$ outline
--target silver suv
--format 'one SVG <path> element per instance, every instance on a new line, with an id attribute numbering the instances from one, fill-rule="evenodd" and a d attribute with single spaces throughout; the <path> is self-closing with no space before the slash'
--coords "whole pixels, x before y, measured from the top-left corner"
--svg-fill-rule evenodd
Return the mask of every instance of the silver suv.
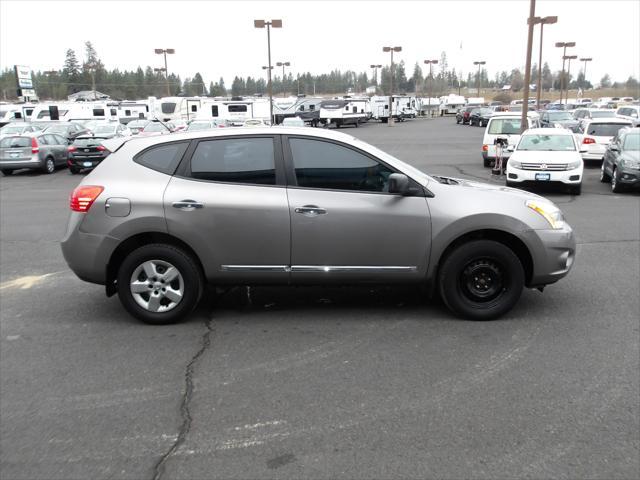
<path id="1" fill-rule="evenodd" d="M 478 320 L 493 319 L 509 311 L 518 299 L 524 286 L 541 289 L 567 275 L 575 257 L 575 236 L 557 207 L 546 199 L 520 190 L 425 174 L 374 147 L 345 134 L 304 128 L 268 127 L 184 133 L 163 136 L 105 141 L 105 146 L 113 152 L 72 192 L 70 220 L 61 246 L 68 265 L 82 280 L 105 285 L 107 296 L 117 293 L 126 310 L 146 323 L 163 324 L 183 319 L 198 304 L 206 281 L 216 285 L 405 283 L 424 284 L 430 293 L 438 292 L 451 310 L 461 317 Z"/>

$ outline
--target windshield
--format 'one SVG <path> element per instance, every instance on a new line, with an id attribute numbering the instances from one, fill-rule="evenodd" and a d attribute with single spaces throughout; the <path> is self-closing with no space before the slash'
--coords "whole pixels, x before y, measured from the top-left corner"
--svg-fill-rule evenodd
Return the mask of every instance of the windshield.
<path id="1" fill-rule="evenodd" d="M 570 120 L 574 120 L 573 116 L 569 113 L 567 112 L 560 111 L 556 112 L 551 112 L 547 113 L 549 120 L 556 121 Z"/>
<path id="2" fill-rule="evenodd" d="M 158 123 L 152 123 L 143 128 L 146 133 L 147 132 L 157 132 L 166 131 L 167 129 L 162 124 Z"/>
<path id="3" fill-rule="evenodd" d="M 12 126 L 6 126 L 0 129 L 0 134 L 9 134 L 20 133 L 23 131 L 24 127 Z"/>
<path id="4" fill-rule="evenodd" d="M 600 110 L 596 111 L 591 111 L 591 117 L 594 118 L 604 118 L 615 117 L 615 111 L 603 110 Z"/>
<path id="5" fill-rule="evenodd" d="M 8 137 L 0 140 L 0 148 L 20 148 L 29 147 L 31 144 L 31 139 L 27 137 Z"/>
<path id="6" fill-rule="evenodd" d="M 490 134 L 519 134 L 521 129 L 521 119 L 511 118 L 493 118 L 491 121 L 488 132 Z"/>
<path id="7" fill-rule="evenodd" d="M 98 126 L 92 131 L 97 134 L 110 134 L 115 133 L 116 128 L 115 126 L 107 125 L 101 125 L 103 126 Z"/>
<path id="8" fill-rule="evenodd" d="M 630 134 L 626 136 L 624 143 L 623 149 L 626 150 L 632 150 L 636 151 L 640 150 L 640 134 Z"/>
<path id="9" fill-rule="evenodd" d="M 612 137 L 616 135 L 621 128 L 630 126 L 630 124 L 612 123 L 599 123 L 593 124 L 593 123 L 588 126 L 586 134 L 595 136 Z"/>
<path id="10" fill-rule="evenodd" d="M 569 135 L 551 135 L 538 134 L 534 135 L 523 135 L 516 150 L 523 151 L 575 151 L 575 147 L 573 137 Z"/>

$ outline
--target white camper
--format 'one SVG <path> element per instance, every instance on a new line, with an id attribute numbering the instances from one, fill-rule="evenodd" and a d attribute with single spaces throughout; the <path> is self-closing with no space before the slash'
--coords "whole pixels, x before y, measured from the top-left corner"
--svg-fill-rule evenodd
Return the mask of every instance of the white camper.
<path id="1" fill-rule="evenodd" d="M 402 121 L 407 118 L 414 118 L 417 114 L 417 101 L 414 97 L 403 95 L 394 95 L 392 102 L 392 115 L 395 120 Z M 382 121 L 384 123 L 388 122 L 389 114 L 389 96 L 373 96 L 370 100 L 371 104 L 372 118 Z"/>
<path id="2" fill-rule="evenodd" d="M 124 101 L 116 103 L 118 114 L 118 118 L 121 123 L 126 124 L 133 120 L 146 119 L 149 117 L 150 106 L 144 101 Z"/>
<path id="3" fill-rule="evenodd" d="M 464 96 L 457 95 L 453 94 L 450 94 L 447 96 L 440 97 L 440 115 L 455 115 L 460 108 L 466 106 L 466 100 Z"/>
<path id="4" fill-rule="evenodd" d="M 59 121 L 82 121 L 87 120 L 110 121 L 118 121 L 118 105 L 111 102 L 70 102 L 54 102 L 39 104 L 34 108 L 31 117 L 31 121 L 35 122 L 42 121 L 50 121 L 52 113 L 56 107 Z"/>
<path id="5" fill-rule="evenodd" d="M 164 97 L 155 103 L 155 107 L 152 111 L 152 117 L 166 122 L 170 121 L 179 120 L 189 121 L 198 117 L 203 101 L 207 100 L 206 97 Z"/>
<path id="6" fill-rule="evenodd" d="M 282 123 L 285 118 L 294 117 L 299 117 L 305 122 L 310 123 L 315 126 L 319 123 L 320 104 L 325 99 L 318 97 L 311 97 L 301 96 L 299 97 L 274 98 L 273 107 L 274 118 L 276 124 Z"/>
<path id="7" fill-rule="evenodd" d="M 359 98 L 343 98 L 339 99 L 325 100 L 320 103 L 320 110 L 319 123 L 325 126 L 335 125 L 337 127 L 345 125 L 353 125 L 357 126 L 368 118 L 367 112 L 369 99 Z"/>
<path id="8" fill-rule="evenodd" d="M 201 105 L 200 113 L 197 118 L 200 119 L 220 119 L 227 120 L 231 125 L 238 126 L 242 126 L 247 120 L 256 119 L 268 121 L 270 116 L 269 103 L 268 99 L 257 98 L 255 99 L 204 99 Z"/>

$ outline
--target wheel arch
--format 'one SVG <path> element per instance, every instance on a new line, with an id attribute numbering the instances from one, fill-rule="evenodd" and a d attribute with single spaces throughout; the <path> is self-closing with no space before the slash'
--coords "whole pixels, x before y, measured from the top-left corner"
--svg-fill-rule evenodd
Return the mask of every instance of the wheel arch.
<path id="1" fill-rule="evenodd" d="M 105 287 L 107 296 L 113 296 L 117 291 L 116 281 L 120 265 L 129 253 L 142 246 L 150 244 L 159 243 L 171 245 L 179 248 L 183 250 L 193 258 L 203 278 L 205 278 L 203 265 L 199 257 L 193 249 L 184 241 L 172 235 L 162 232 L 147 232 L 135 234 L 129 237 L 120 243 L 112 253 L 106 267 L 106 280 Z"/>

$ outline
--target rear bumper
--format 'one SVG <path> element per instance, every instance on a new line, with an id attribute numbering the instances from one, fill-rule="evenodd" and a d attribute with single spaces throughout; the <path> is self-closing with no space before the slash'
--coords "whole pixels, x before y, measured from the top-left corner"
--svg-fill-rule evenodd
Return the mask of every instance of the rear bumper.
<path id="1" fill-rule="evenodd" d="M 26 160 L 0 160 L 0 169 L 15 169 L 13 170 L 22 169 L 37 169 L 42 167 L 42 162 L 38 159 L 30 159 Z"/>

